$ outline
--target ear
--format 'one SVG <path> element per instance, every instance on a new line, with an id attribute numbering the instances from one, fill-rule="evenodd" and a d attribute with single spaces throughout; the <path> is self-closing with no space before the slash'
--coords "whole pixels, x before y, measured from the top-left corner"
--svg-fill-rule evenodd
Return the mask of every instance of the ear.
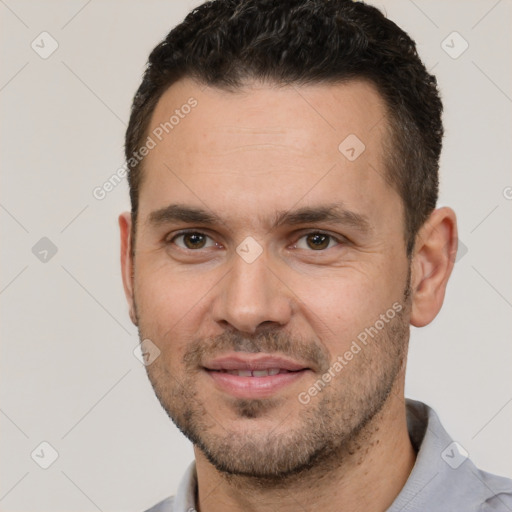
<path id="1" fill-rule="evenodd" d="M 422 327 L 428 324 L 436 317 L 442 306 L 448 281 L 452 271 L 457 251 L 457 227 L 456 216 L 453 210 L 445 207 L 435 210 L 421 228 L 416 238 L 416 243 L 412 263 L 411 291 L 412 295 L 412 306 L 410 322 L 414 327 Z"/>
<path id="2" fill-rule="evenodd" d="M 135 325 L 137 325 L 137 318 L 135 313 L 133 288 L 134 272 L 133 260 L 131 252 L 131 230 L 132 220 L 130 212 L 125 212 L 120 215 L 118 220 L 119 222 L 121 242 L 121 264 L 123 284 L 126 297 L 128 302 L 130 318 Z"/>

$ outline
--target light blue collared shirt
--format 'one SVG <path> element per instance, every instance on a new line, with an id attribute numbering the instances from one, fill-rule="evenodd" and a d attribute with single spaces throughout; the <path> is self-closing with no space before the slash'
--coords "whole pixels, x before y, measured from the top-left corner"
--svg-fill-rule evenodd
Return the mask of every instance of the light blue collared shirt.
<path id="1" fill-rule="evenodd" d="M 512 480 L 487 473 L 478 469 L 469 459 L 463 448 L 452 440 L 442 426 L 436 413 L 428 406 L 420 402 L 407 399 L 407 421 L 410 438 L 418 453 L 415 464 L 405 485 L 387 512 L 512 512 Z M 191 462 L 181 481 L 176 496 L 165 499 L 145 512 L 194 512 L 196 508 L 195 500 L 197 485 L 195 462 Z"/>

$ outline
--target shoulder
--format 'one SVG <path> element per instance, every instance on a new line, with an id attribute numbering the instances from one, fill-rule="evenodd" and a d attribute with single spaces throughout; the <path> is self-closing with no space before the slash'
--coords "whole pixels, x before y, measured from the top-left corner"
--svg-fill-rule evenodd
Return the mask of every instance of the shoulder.
<path id="1" fill-rule="evenodd" d="M 175 497 L 171 496 L 159 502 L 149 509 L 148 509 L 144 512 L 173 512 L 174 510 L 174 498 Z"/>
<path id="2" fill-rule="evenodd" d="M 422 512 L 426 510 L 433 512 L 451 512 L 455 510 L 467 512 L 501 512 L 512 511 L 512 480 L 480 470 L 469 458 L 467 451 L 450 437 L 443 427 L 436 413 L 425 404 L 407 399 L 407 412 L 408 428 L 411 441 L 417 452 L 416 462 L 404 487 L 388 512 Z"/>
<path id="3" fill-rule="evenodd" d="M 485 498 L 480 512 L 485 512 L 512 511 L 512 480 L 507 478 L 485 472 L 481 470 L 477 470 L 475 474 L 480 482 L 481 487 L 481 491 Z"/>

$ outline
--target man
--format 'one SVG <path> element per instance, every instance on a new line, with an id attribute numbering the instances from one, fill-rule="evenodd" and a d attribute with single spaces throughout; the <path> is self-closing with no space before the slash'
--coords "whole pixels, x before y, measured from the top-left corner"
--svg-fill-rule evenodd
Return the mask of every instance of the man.
<path id="1" fill-rule="evenodd" d="M 341 0 L 217 0 L 198 7 L 154 49 L 133 105 L 126 143 L 132 212 L 120 215 L 123 279 L 132 321 L 138 326 L 150 381 L 165 411 L 194 445 L 195 461 L 187 470 L 177 494 L 152 507 L 151 512 L 220 511 L 471 511 L 512 510 L 512 481 L 482 472 L 461 455 L 429 406 L 403 398 L 409 327 L 429 325 L 441 308 L 457 248 L 456 217 L 450 208 L 435 209 L 438 191 L 438 165 L 442 140 L 441 105 L 435 78 L 427 73 L 409 36 L 370 5 Z"/>

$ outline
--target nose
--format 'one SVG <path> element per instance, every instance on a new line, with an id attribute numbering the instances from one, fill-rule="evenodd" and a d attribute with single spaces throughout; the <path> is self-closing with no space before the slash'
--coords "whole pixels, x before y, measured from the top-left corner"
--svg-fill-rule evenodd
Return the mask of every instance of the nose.
<path id="1" fill-rule="evenodd" d="M 261 329 L 282 327 L 289 322 L 292 314 L 293 294 L 269 266 L 267 257 L 265 252 L 250 264 L 237 254 L 233 254 L 233 262 L 230 270 L 221 282 L 213 304 L 213 313 L 215 321 L 225 328 L 229 326 L 241 332 L 254 334 Z"/>

